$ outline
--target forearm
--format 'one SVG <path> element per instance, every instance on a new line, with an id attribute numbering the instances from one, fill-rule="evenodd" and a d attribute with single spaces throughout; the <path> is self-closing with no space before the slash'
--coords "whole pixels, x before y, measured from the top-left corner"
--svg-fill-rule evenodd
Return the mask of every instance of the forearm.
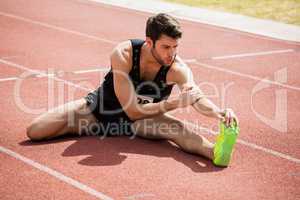
<path id="1" fill-rule="evenodd" d="M 178 108 L 178 103 L 176 103 L 166 100 L 162 100 L 162 101 L 155 103 L 139 104 L 134 111 L 135 112 L 131 112 L 131 117 L 129 117 L 133 120 L 136 120 L 141 119 L 148 118 L 163 114 L 167 112 L 175 109 Z"/>
<path id="2" fill-rule="evenodd" d="M 194 108 L 200 113 L 206 116 L 218 119 L 222 119 L 222 113 L 223 113 L 219 107 L 218 107 L 211 101 L 207 98 L 203 97 L 205 98 L 202 98 L 195 103 L 193 105 Z"/>

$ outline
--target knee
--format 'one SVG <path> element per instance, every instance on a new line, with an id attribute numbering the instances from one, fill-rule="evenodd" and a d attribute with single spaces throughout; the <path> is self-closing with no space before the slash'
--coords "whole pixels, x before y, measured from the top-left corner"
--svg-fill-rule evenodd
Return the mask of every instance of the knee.
<path id="1" fill-rule="evenodd" d="M 37 124 L 34 122 L 32 122 L 26 129 L 26 134 L 29 139 L 33 141 L 41 140 L 41 138 L 40 138 L 38 133 Z"/>

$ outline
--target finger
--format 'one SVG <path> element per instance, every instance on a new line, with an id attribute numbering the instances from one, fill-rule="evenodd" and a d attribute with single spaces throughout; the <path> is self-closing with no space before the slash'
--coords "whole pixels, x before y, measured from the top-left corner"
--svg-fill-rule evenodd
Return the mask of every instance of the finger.
<path id="1" fill-rule="evenodd" d="M 230 110 L 230 118 L 231 124 L 233 127 L 235 122 L 237 126 L 238 124 L 238 120 L 233 110 L 232 109 L 228 109 Z"/>
<path id="2" fill-rule="evenodd" d="M 186 87 L 182 90 L 185 91 L 189 91 L 193 89 L 193 87 L 191 86 L 187 86 L 189 87 Z"/>
<path id="3" fill-rule="evenodd" d="M 192 89 L 187 92 L 195 93 L 199 93 L 199 90 L 195 89 Z"/>
<path id="4" fill-rule="evenodd" d="M 226 121 L 225 117 L 222 117 L 220 118 L 223 123 L 226 123 Z"/>
<path id="5" fill-rule="evenodd" d="M 235 115 L 233 111 L 231 110 L 230 114 L 231 120 L 231 126 L 234 127 L 236 121 L 235 120 Z"/>
<path id="6" fill-rule="evenodd" d="M 236 116 L 235 118 L 237 126 L 239 126 L 239 120 Z"/>
<path id="7" fill-rule="evenodd" d="M 236 115 L 235 116 L 234 114 L 233 119 L 235 122 L 238 127 L 239 125 L 239 121 Z"/>
<path id="8" fill-rule="evenodd" d="M 229 112 L 229 121 L 230 127 L 233 127 L 234 125 L 234 121 L 232 112 Z"/>
<path id="9" fill-rule="evenodd" d="M 202 99 L 203 99 L 203 95 L 199 93 L 195 94 L 195 97 L 196 101 L 194 102 L 197 102 Z"/>
<path id="10" fill-rule="evenodd" d="M 229 126 L 229 114 L 227 110 L 225 112 L 225 122 L 226 126 Z"/>
<path id="11" fill-rule="evenodd" d="M 221 121 L 221 122 L 225 123 L 226 119 L 225 116 L 225 112 L 223 111 L 221 112 L 219 112 L 219 118 Z"/>
<path id="12" fill-rule="evenodd" d="M 188 93 L 188 94 L 192 101 L 198 101 L 196 100 L 200 99 L 200 97 L 201 97 L 197 91 L 192 91 Z"/>
<path id="13" fill-rule="evenodd" d="M 227 111 L 227 119 L 228 123 L 227 121 L 228 125 L 226 126 L 232 127 L 232 116 L 230 111 Z"/>
<path id="14" fill-rule="evenodd" d="M 234 118 L 234 123 L 235 121 L 236 126 L 239 126 L 239 122 L 237 118 Z"/>
<path id="15" fill-rule="evenodd" d="M 230 121 L 231 123 L 231 116 L 229 111 L 227 111 L 227 120 L 228 126 L 231 126 Z"/>

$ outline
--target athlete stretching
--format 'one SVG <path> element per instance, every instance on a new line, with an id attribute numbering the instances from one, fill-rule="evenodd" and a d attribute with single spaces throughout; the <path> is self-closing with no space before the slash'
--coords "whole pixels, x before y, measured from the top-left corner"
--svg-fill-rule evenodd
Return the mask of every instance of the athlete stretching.
<path id="1" fill-rule="evenodd" d="M 123 42 L 117 45 L 111 54 L 111 70 L 106 74 L 105 79 L 101 85 L 96 91 L 89 93 L 86 97 L 55 108 L 35 119 L 27 129 L 27 135 L 32 140 L 38 140 L 47 139 L 70 133 L 80 135 L 103 135 L 107 136 L 118 135 L 130 135 L 135 134 L 142 137 L 152 139 L 167 139 L 174 142 L 185 151 L 202 155 L 212 160 L 215 158 L 214 145 L 205 138 L 187 127 L 183 122 L 166 113 L 175 109 L 191 106 L 204 115 L 224 121 L 227 126 L 237 123 L 237 118 L 231 109 L 221 110 L 209 100 L 205 96 L 194 82 L 192 72 L 185 63 L 176 55 L 179 41 L 182 35 L 179 23 L 173 18 L 166 14 L 159 14 L 148 18 L 146 29 L 146 40 L 131 40 Z M 175 83 L 181 88 L 181 93 L 175 98 L 168 98 Z M 220 156 L 227 156 L 226 160 L 230 160 L 231 150 Z M 225 167 L 228 163 L 219 164 Z"/>

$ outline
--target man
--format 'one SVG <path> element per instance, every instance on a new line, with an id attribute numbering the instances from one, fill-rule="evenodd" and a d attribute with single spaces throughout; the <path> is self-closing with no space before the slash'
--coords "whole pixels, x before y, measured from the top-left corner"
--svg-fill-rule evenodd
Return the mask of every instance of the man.
<path id="1" fill-rule="evenodd" d="M 30 139 L 35 140 L 47 139 L 70 133 L 79 135 L 84 134 L 103 135 L 107 136 L 116 135 L 130 135 L 135 134 L 142 137 L 152 139 L 167 139 L 174 142 L 185 151 L 202 155 L 212 160 L 217 156 L 226 156 L 229 161 L 233 146 L 226 152 L 215 156 L 214 145 L 204 137 L 191 130 L 181 121 L 167 113 L 172 110 L 189 106 L 193 106 L 199 112 L 207 116 L 223 120 L 227 126 L 237 123 L 237 119 L 233 111 L 229 109 L 222 111 L 208 99 L 204 95 L 195 83 L 190 69 L 177 55 L 178 42 L 182 35 L 179 23 L 172 17 L 166 14 L 159 14 L 148 18 L 146 29 L 146 40 L 132 40 L 123 42 L 117 45 L 111 54 L 111 68 L 101 86 L 96 91 L 89 93 L 86 97 L 58 107 L 36 118 L 27 129 L 27 134 Z M 177 97 L 168 98 L 175 83 L 182 91 Z M 219 164 L 227 166 L 228 162 Z"/>

